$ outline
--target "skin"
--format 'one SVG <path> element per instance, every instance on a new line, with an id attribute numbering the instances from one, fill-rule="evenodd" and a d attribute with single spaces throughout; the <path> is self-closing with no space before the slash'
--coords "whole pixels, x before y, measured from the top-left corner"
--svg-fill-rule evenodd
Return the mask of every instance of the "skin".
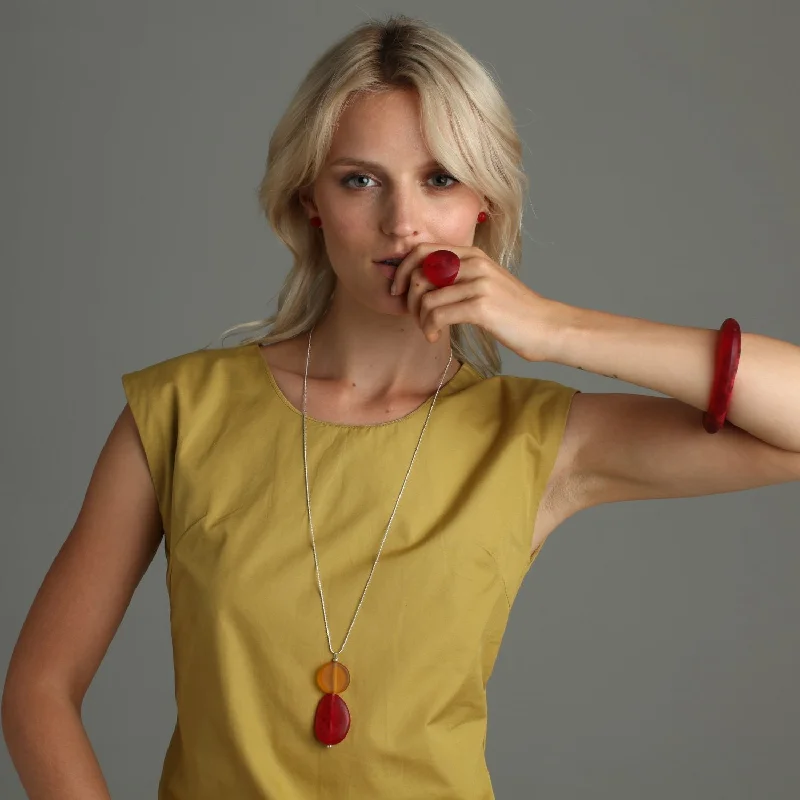
<path id="1" fill-rule="evenodd" d="M 380 272 L 373 261 L 392 252 L 406 252 L 421 242 L 472 246 L 479 212 L 488 208 L 482 197 L 435 165 L 421 133 L 418 96 L 413 89 L 397 89 L 357 99 L 344 111 L 322 170 L 309 190 L 300 196 L 308 217 L 320 216 L 326 249 L 338 281 L 328 314 L 318 322 L 313 334 L 309 376 L 330 382 L 331 387 L 369 402 L 379 402 L 401 396 L 432 394 L 438 385 L 450 354 L 449 325 L 435 343 L 429 342 L 408 309 L 407 294 L 392 296 L 389 292 L 391 281 Z M 380 163 L 380 171 L 350 164 L 337 166 L 332 163 L 345 156 Z M 304 368 L 308 336 L 301 336 L 302 354 L 301 372 Z M 453 357 L 446 381 L 458 370 L 460 363 Z"/>

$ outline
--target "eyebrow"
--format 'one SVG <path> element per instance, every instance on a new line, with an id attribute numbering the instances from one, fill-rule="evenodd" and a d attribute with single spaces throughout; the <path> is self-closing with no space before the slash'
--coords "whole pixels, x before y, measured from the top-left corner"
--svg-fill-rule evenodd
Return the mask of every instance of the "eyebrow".
<path id="1" fill-rule="evenodd" d="M 345 165 L 361 167 L 367 169 L 377 172 L 384 172 L 385 170 L 383 166 L 376 162 L 345 156 L 332 161 L 329 166 L 336 166 Z M 419 168 L 423 170 L 431 168 L 441 168 L 441 164 L 435 160 L 431 160 Z"/>

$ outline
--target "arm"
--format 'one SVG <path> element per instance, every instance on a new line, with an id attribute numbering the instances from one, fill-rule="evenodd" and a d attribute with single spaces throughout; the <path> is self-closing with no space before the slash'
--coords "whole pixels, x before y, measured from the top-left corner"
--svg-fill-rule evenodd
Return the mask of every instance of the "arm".
<path id="1" fill-rule="evenodd" d="M 62 691 L 31 687 L 17 693 L 9 700 L 4 693 L 3 730 L 8 749 L 28 798 L 34 800 L 110 800 L 110 793 L 81 720 L 80 709 Z"/>
<path id="2" fill-rule="evenodd" d="M 557 304 L 548 360 L 616 378 L 669 395 L 664 397 L 630 394 L 579 393 L 575 398 L 547 494 L 562 518 L 590 506 L 621 501 L 698 496 L 737 491 L 800 480 L 800 424 L 796 410 L 800 401 L 800 346 L 757 334 L 743 333 L 741 357 L 726 426 L 713 436 L 704 431 L 701 412 L 707 407 L 712 381 L 717 331 L 675 326 Z"/>
<path id="3" fill-rule="evenodd" d="M 708 406 L 714 369 L 714 354 L 719 330 L 678 326 L 571 306 L 553 302 L 548 360 L 621 380 L 664 394 L 698 410 L 697 425 L 702 430 L 702 413 Z M 800 347 L 791 343 L 759 334 L 742 332 L 741 355 L 727 419 L 733 425 L 774 447 L 795 453 L 800 452 L 800 422 L 797 411 L 800 401 Z"/>
<path id="4" fill-rule="evenodd" d="M 86 692 L 127 609 L 134 592 L 157 551 L 163 533 L 154 490 L 139 436 L 127 404 L 112 430 L 96 464 L 76 523 L 49 569 L 24 622 L 9 665 L 2 700 L 2 726 L 8 750 L 28 797 L 34 800 L 106 800 L 111 796 L 81 720 L 81 706 Z"/>

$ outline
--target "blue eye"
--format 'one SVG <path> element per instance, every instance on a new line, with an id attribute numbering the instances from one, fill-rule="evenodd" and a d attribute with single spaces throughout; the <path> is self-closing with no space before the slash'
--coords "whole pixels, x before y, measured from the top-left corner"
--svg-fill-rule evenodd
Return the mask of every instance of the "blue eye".
<path id="1" fill-rule="evenodd" d="M 363 186 L 357 187 L 351 186 L 349 182 L 357 178 L 363 178 L 372 179 L 368 176 L 363 174 L 354 174 L 346 177 L 342 180 L 342 185 L 346 186 L 349 188 L 369 188 Z"/>
<path id="2" fill-rule="evenodd" d="M 342 179 L 341 184 L 349 188 L 357 189 L 358 190 L 372 188 L 368 186 L 352 186 L 350 182 L 357 178 L 365 178 L 368 180 L 374 180 L 369 175 L 362 173 L 353 173 Z M 454 182 L 445 186 L 439 185 L 432 188 L 439 190 L 444 190 L 449 189 L 459 182 L 454 176 L 444 172 L 437 172 L 431 177 L 444 177 Z"/>
<path id="3" fill-rule="evenodd" d="M 449 188 L 456 183 L 458 183 L 458 181 L 455 177 L 444 172 L 435 173 L 435 177 L 444 177 L 454 182 L 454 183 L 447 186 L 438 186 L 435 188 L 444 189 Z"/>

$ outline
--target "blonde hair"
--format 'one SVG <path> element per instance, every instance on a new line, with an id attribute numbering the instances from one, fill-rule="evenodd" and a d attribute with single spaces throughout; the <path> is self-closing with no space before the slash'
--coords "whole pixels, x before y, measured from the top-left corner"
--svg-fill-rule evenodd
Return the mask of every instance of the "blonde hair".
<path id="1" fill-rule="evenodd" d="M 222 333 L 220 338 L 272 325 L 270 332 L 245 339 L 238 345 L 279 342 L 308 332 L 327 311 L 337 279 L 329 261 L 320 231 L 311 226 L 299 200 L 300 190 L 312 184 L 324 163 L 339 119 L 346 106 L 362 93 L 375 93 L 400 88 L 414 88 L 419 96 L 423 135 L 434 159 L 456 178 L 482 196 L 488 204 L 488 219 L 477 226 L 473 244 L 504 268 L 516 275 L 521 255 L 522 203 L 529 184 L 522 165 L 522 146 L 510 111 L 487 69 L 452 38 L 417 19 L 394 14 L 384 22 L 372 20 L 361 24 L 327 50 L 312 66 L 270 138 L 266 170 L 257 190 L 258 203 L 273 229 L 295 258 L 278 297 L 278 312 L 272 317 L 233 326 Z M 457 324 L 450 326 L 453 356 L 468 363 L 485 378 L 498 374 L 502 367 L 496 339 L 477 325 Z"/>

